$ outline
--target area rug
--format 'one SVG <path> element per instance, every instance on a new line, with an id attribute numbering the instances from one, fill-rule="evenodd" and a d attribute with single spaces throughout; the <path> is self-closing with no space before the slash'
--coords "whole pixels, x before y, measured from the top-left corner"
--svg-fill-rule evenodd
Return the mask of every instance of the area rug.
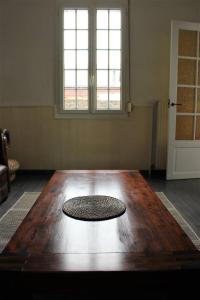
<path id="1" fill-rule="evenodd" d="M 37 199 L 40 194 L 40 192 L 24 192 L 23 194 L 15 203 L 0 219 L 0 253 L 1 253 L 15 232 L 29 211 Z"/>
<path id="2" fill-rule="evenodd" d="M 163 192 L 156 192 L 157 195 L 161 201 L 171 214 L 183 230 L 188 236 L 197 249 L 198 250 L 200 251 L 200 238 L 189 224 L 182 216 L 175 207 L 169 200 Z"/>
<path id="3" fill-rule="evenodd" d="M 40 194 L 39 192 L 25 192 L 19 199 L 0 219 L 0 253 L 1 253 L 23 220 L 37 199 Z M 200 251 L 200 239 L 199 237 L 192 228 L 168 199 L 163 192 L 156 192 L 157 196 L 159 197 L 163 204 L 169 211 L 179 224 L 184 231 L 188 236 L 199 251 Z"/>
<path id="4" fill-rule="evenodd" d="M 83 196 L 75 197 L 66 201 L 63 206 L 63 212 L 67 215 L 71 217 L 79 220 L 88 221 L 101 221 L 110 219 L 115 218 L 120 216 L 125 212 L 126 208 L 125 204 L 120 200 L 113 197 L 102 195 L 91 195 L 87 196 Z"/>

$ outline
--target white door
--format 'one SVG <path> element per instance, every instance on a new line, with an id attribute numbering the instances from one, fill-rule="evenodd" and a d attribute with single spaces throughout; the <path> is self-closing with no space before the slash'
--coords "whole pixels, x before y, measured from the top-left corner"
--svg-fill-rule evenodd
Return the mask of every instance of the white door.
<path id="1" fill-rule="evenodd" d="M 167 179 L 200 178 L 200 23 L 195 23 L 172 21 L 171 38 L 171 50 L 170 73 L 169 111 L 169 122 L 168 145 L 167 174 Z"/>

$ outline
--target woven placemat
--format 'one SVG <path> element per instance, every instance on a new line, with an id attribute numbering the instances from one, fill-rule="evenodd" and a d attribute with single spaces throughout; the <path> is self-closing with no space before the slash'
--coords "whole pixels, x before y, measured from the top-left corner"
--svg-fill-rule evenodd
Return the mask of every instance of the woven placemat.
<path id="1" fill-rule="evenodd" d="M 64 203 L 63 208 L 64 213 L 73 218 L 86 221 L 98 221 L 105 220 L 121 216 L 124 212 L 125 212 L 126 208 L 124 204 L 121 200 L 108 196 L 100 195 L 91 195 L 89 196 L 83 196 L 77 197 L 70 199 Z"/>

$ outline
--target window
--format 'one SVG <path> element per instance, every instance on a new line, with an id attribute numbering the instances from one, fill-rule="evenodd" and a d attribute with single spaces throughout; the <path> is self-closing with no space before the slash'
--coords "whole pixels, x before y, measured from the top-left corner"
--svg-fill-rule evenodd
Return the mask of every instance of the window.
<path id="1" fill-rule="evenodd" d="M 125 47 L 127 39 L 126 34 L 127 28 L 124 7 L 115 5 L 111 7 L 94 7 L 64 7 L 61 12 L 60 21 L 61 38 L 60 43 L 59 78 L 58 78 L 60 90 L 59 99 L 59 112 L 63 114 L 72 114 L 99 115 L 111 113 L 121 114 L 125 112 L 126 101 L 128 101 L 128 92 L 127 84 L 128 80 L 127 53 L 127 47 Z"/>

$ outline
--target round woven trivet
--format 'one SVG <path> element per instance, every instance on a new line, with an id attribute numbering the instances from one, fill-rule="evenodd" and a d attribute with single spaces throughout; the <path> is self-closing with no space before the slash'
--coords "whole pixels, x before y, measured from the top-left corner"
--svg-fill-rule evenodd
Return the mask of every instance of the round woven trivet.
<path id="1" fill-rule="evenodd" d="M 64 213 L 73 218 L 81 220 L 90 221 L 98 221 L 105 220 L 117 217 L 121 215 L 125 212 L 126 208 L 123 202 L 122 201 L 115 198 L 109 196 L 97 195 L 92 195 L 88 196 L 83 196 L 72 198 L 64 203 L 63 208 Z"/>

